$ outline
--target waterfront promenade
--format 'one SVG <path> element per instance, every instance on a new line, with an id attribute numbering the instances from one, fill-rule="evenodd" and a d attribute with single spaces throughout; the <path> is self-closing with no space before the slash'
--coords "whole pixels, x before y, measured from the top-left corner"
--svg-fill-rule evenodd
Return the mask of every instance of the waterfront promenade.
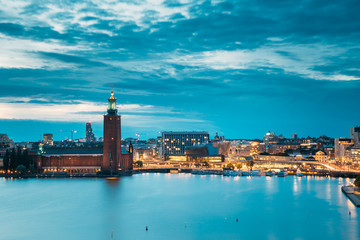
<path id="1" fill-rule="evenodd" d="M 355 206 L 360 207 L 360 188 L 355 187 L 351 186 L 343 186 L 342 188 L 342 192 L 353 202 Z"/>

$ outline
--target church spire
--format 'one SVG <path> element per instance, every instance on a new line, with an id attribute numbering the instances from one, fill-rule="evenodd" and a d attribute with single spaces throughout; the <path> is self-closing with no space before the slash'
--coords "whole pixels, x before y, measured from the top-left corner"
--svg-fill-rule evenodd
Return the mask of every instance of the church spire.
<path id="1" fill-rule="evenodd" d="M 115 115 L 117 114 L 116 101 L 117 100 L 114 96 L 114 92 L 112 90 L 111 92 L 111 96 L 108 100 L 108 107 L 107 111 L 108 115 Z"/>

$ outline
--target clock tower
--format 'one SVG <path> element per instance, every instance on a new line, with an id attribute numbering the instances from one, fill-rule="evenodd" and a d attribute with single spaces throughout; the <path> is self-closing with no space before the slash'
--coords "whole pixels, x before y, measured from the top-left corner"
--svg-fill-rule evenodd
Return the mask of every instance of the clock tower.
<path id="1" fill-rule="evenodd" d="M 116 99 L 114 96 L 113 90 L 109 99 L 108 100 L 108 104 L 107 113 L 104 117 L 103 153 L 102 171 L 110 171 L 110 174 L 119 171 L 118 167 L 121 160 L 121 117 L 118 112 L 116 105 Z"/>

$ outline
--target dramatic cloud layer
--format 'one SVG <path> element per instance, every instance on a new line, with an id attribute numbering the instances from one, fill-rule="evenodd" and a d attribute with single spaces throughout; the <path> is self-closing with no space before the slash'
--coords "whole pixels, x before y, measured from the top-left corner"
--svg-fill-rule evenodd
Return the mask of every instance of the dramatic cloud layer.
<path id="1" fill-rule="evenodd" d="M 95 134 L 102 136 L 101 121 L 109 91 L 114 88 L 123 118 L 123 132 L 131 136 L 139 132 L 145 137 L 154 137 L 162 130 L 208 130 L 212 135 L 217 131 L 231 138 L 261 137 L 267 129 L 287 135 L 296 132 L 301 136 L 326 134 L 334 137 L 347 136 L 349 127 L 360 124 L 360 112 L 356 109 L 360 98 L 360 4 L 355 0 L 347 0 L 334 2 L 322 0 L 298 1 L 257 0 L 217 1 L 166 0 L 136 1 L 94 0 L 88 1 L 38 1 L 0 0 L 0 132 L 6 132 L 17 140 L 36 139 L 44 131 L 56 133 L 61 128 L 80 128 L 85 121 L 95 121 Z"/>

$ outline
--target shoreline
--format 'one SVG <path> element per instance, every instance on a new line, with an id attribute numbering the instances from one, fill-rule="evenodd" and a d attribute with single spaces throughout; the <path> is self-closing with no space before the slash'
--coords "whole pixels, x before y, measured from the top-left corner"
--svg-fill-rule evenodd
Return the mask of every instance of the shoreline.
<path id="1" fill-rule="evenodd" d="M 82 174 L 84 175 L 79 174 L 75 175 L 54 173 L 52 174 L 0 174 L 0 177 L 5 178 L 15 178 L 19 179 L 24 178 L 52 178 L 50 179 L 57 178 L 119 178 L 127 176 L 131 176 L 135 174 L 150 173 L 170 173 L 174 174 L 181 173 L 192 173 L 193 169 L 164 168 L 154 168 L 152 169 L 134 169 L 134 170 L 111 175 L 105 174 Z M 324 177 L 347 178 L 356 178 L 359 174 L 351 172 L 330 172 L 323 172 L 311 173 L 303 172 L 303 176 L 316 176 Z M 201 175 L 223 175 L 223 170 L 208 170 L 208 173 Z M 288 176 L 296 176 L 296 173 L 289 173 Z M 244 175 L 239 177 L 245 177 Z"/>
<path id="2" fill-rule="evenodd" d="M 341 189 L 342 191 L 350 200 L 356 207 L 360 207 L 360 195 L 353 193 L 357 190 L 359 190 L 358 188 L 351 186 L 342 186 Z"/>

